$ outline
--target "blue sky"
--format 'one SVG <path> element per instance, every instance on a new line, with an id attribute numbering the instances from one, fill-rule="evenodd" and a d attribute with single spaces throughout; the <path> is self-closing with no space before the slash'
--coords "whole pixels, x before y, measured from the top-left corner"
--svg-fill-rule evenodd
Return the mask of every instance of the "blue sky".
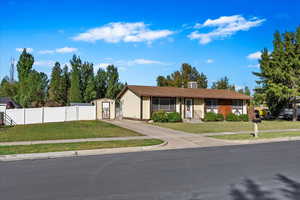
<path id="1" fill-rule="evenodd" d="M 66 0 L 39 0 L 0 0 L 0 78 L 8 75 L 10 58 L 18 59 L 21 48 L 28 48 L 35 57 L 35 69 L 50 74 L 53 62 L 58 61 L 63 64 L 68 62 L 75 52 L 81 59 L 95 63 L 95 68 L 103 67 L 109 64 L 115 64 L 119 69 L 121 79 L 129 84 L 146 85 L 156 85 L 155 79 L 159 75 L 166 75 L 180 68 L 181 63 L 186 62 L 208 75 L 209 83 L 227 75 L 232 82 L 239 87 L 248 86 L 255 87 L 255 78 L 251 72 L 257 70 L 257 59 L 261 50 L 265 47 L 272 49 L 272 36 L 275 30 L 284 31 L 294 31 L 299 24 L 300 20 L 300 1 L 294 0 L 252 1 L 242 0 L 230 1 L 164 0 L 139 1 L 135 0 L 120 1 Z"/>

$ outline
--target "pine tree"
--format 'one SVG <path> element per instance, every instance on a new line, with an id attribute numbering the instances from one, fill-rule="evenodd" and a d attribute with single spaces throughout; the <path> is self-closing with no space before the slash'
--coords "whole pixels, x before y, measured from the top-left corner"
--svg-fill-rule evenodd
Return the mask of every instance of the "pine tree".
<path id="1" fill-rule="evenodd" d="M 96 93 L 96 97 L 99 98 L 104 98 L 106 94 L 107 86 L 107 74 L 104 70 L 100 68 L 97 72 L 96 76 L 95 77 Z"/>
<path id="2" fill-rule="evenodd" d="M 70 76 L 68 71 L 68 67 L 66 64 L 63 69 L 61 80 L 60 88 L 62 96 L 62 101 L 63 105 L 67 105 L 68 103 L 69 97 L 70 83 L 70 79 L 69 75 Z"/>
<path id="3" fill-rule="evenodd" d="M 87 89 L 89 82 L 93 82 L 94 84 L 94 73 L 93 64 L 88 62 L 84 62 L 81 67 L 81 86 L 82 95 L 85 102 L 90 102 L 90 97 L 87 97 L 91 95 L 90 93 L 88 94 L 84 93 L 88 90 Z M 90 86 L 89 91 L 91 88 Z M 92 87 L 95 88 L 95 87 L 96 86 Z M 90 91 L 90 92 L 94 93 L 91 91 Z M 88 101 L 85 100 L 88 99 Z"/>
<path id="4" fill-rule="evenodd" d="M 52 70 L 51 76 L 51 80 L 49 85 L 48 96 L 48 100 L 54 102 L 55 104 L 60 106 L 63 105 L 63 91 L 61 90 L 62 78 L 62 71 L 59 62 L 56 62 Z"/>
<path id="5" fill-rule="evenodd" d="M 269 53 L 267 49 L 263 49 L 261 58 L 259 62 L 260 64 L 260 72 L 253 72 L 259 79 L 257 82 L 258 86 L 255 90 L 257 94 L 263 94 L 264 100 L 269 107 L 272 114 L 276 116 L 280 113 L 281 109 L 288 106 L 289 104 L 293 106 L 294 112 L 293 120 L 296 120 L 297 116 L 296 107 L 296 99 L 299 95 L 300 77 L 299 49 L 300 35 L 299 37 L 300 26 L 295 33 L 287 32 L 282 35 L 277 31 L 274 35 L 273 48 L 273 52 Z"/>
<path id="6" fill-rule="evenodd" d="M 156 80 L 157 82 L 157 86 L 168 86 L 179 87 L 183 87 L 187 88 L 188 86 L 188 82 L 193 81 L 197 82 L 198 88 L 207 88 L 207 78 L 205 74 L 201 73 L 194 67 L 186 63 L 183 63 L 181 67 L 180 71 L 176 71 L 171 74 L 172 75 L 167 75 L 166 77 L 162 76 L 158 76 Z"/>
<path id="7" fill-rule="evenodd" d="M 81 63 L 81 59 L 75 55 L 74 55 L 72 59 L 71 61 L 70 59 L 70 63 L 72 67 L 71 76 L 71 85 L 69 99 L 70 102 L 82 102 L 81 82 L 80 73 Z"/>
<path id="8" fill-rule="evenodd" d="M 222 78 L 219 81 L 213 82 L 212 87 L 212 89 L 220 89 L 233 90 L 233 91 L 235 90 L 235 86 L 230 84 L 229 82 L 229 78 L 226 76 Z"/>
<path id="9" fill-rule="evenodd" d="M 84 98 L 85 102 L 88 102 L 86 103 L 90 102 L 96 98 L 96 89 L 94 79 L 93 77 L 89 77 L 89 79 L 87 81 L 87 85 L 85 90 L 85 94 Z"/>
<path id="10" fill-rule="evenodd" d="M 17 69 L 19 82 L 19 89 L 17 97 L 18 102 L 24 107 L 26 107 L 30 105 L 31 104 L 30 100 L 31 98 L 29 93 L 28 95 L 28 91 L 32 88 L 30 88 L 31 85 L 29 81 L 28 80 L 29 76 L 32 71 L 32 67 L 34 62 L 34 58 L 31 54 L 27 53 L 26 49 L 24 49 L 21 54 L 18 61 L 17 65 Z"/>
<path id="11" fill-rule="evenodd" d="M 120 83 L 119 82 L 119 76 L 117 68 L 113 65 L 109 65 L 107 68 L 107 87 L 106 96 L 104 97 L 114 99 L 120 91 L 122 87 Z"/>

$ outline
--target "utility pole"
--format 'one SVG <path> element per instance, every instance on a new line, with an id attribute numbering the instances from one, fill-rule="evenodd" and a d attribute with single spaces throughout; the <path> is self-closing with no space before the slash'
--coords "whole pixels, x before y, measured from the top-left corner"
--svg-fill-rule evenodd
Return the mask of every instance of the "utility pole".
<path id="1" fill-rule="evenodd" d="M 14 81 L 15 66 L 15 59 L 13 58 L 11 58 L 10 69 L 10 73 L 9 82 L 13 83 Z"/>

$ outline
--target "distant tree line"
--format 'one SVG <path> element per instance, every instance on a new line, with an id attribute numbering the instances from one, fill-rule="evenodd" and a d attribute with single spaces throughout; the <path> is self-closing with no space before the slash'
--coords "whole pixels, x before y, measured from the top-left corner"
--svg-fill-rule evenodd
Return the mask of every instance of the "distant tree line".
<path id="1" fill-rule="evenodd" d="M 193 81 L 197 83 L 197 87 L 200 88 L 208 88 L 208 81 L 207 77 L 204 73 L 200 72 L 195 68 L 197 67 L 193 67 L 189 64 L 185 63 L 183 63 L 180 70 L 178 70 L 166 76 L 158 76 L 156 80 L 157 82 L 157 86 L 167 86 L 178 87 L 187 88 L 188 86 L 188 82 Z M 220 79 L 220 80 L 213 82 L 211 88 L 214 89 L 236 90 L 236 88 L 234 84 L 230 84 L 229 78 L 225 76 L 225 77 Z M 252 94 L 251 93 L 249 87 L 245 86 L 245 88 L 238 89 L 237 92 L 248 95 Z"/>
<path id="2" fill-rule="evenodd" d="M 10 82 L 7 76 L 1 81 L 0 88 L 0 96 L 5 97 L 10 97 L 24 107 L 56 106 L 62 106 L 67 105 L 71 102 L 89 102 L 95 99 L 107 97 L 108 98 L 115 98 L 117 94 L 121 91 L 124 86 L 124 84 L 119 81 L 119 74 L 117 68 L 113 65 L 107 66 L 106 70 L 100 68 L 95 75 L 94 70 L 93 63 L 81 61 L 80 57 L 74 55 L 70 61 L 70 71 L 67 65 L 61 66 L 60 62 L 55 63 L 52 69 L 50 80 L 48 78 L 46 74 L 32 69 L 34 62 L 34 57 L 24 49 L 19 58 L 17 63 L 18 81 Z"/>

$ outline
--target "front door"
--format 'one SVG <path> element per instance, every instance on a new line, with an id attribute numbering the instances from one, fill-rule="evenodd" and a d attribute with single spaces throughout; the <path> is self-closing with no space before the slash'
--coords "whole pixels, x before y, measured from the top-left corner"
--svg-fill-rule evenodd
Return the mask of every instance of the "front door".
<path id="1" fill-rule="evenodd" d="M 185 118 L 193 118 L 193 107 L 192 103 L 193 103 L 192 99 L 186 99 L 185 102 Z"/>
<path id="2" fill-rule="evenodd" d="M 110 119 L 110 103 L 108 102 L 103 102 L 102 105 L 102 118 L 105 119 Z"/>

